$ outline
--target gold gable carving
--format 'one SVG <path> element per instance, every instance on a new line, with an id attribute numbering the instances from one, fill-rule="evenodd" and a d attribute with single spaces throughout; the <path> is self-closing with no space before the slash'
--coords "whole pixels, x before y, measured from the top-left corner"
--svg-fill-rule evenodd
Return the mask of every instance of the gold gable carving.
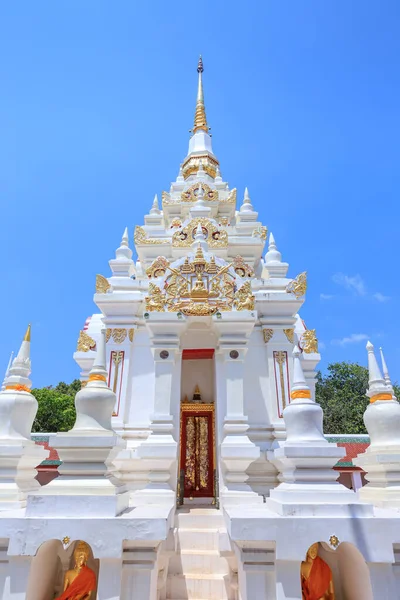
<path id="1" fill-rule="evenodd" d="M 204 217 L 197 217 L 192 219 L 187 225 L 180 230 L 175 232 L 172 237 L 172 247 L 190 247 L 194 240 L 194 237 L 199 223 L 201 225 L 203 233 L 207 240 L 208 246 L 211 248 L 225 248 L 228 244 L 228 233 L 224 230 L 220 230 L 211 220 Z"/>
<path id="2" fill-rule="evenodd" d="M 182 192 L 181 197 L 182 202 L 190 202 L 192 203 L 197 201 L 197 195 L 200 185 L 200 181 L 191 186 L 186 190 Z M 213 201 L 218 201 L 218 194 L 217 190 L 212 190 L 206 183 L 201 183 L 202 188 L 204 192 L 204 200 Z"/>

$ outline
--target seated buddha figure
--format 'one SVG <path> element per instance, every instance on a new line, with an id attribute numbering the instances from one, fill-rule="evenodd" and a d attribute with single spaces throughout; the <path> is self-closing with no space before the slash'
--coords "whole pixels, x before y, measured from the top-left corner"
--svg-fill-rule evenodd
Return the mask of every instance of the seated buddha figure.
<path id="1" fill-rule="evenodd" d="M 61 596 L 58 597 L 58 600 L 94 600 L 93 593 L 96 587 L 96 576 L 93 570 L 86 566 L 87 561 L 89 557 L 89 545 L 85 542 L 79 541 L 75 548 L 73 556 L 75 563 L 74 568 L 67 571 L 64 580 L 64 590 Z"/>
<path id="2" fill-rule="evenodd" d="M 302 600 L 334 600 L 334 592 L 331 568 L 318 555 L 318 543 L 314 543 L 307 551 L 306 560 L 301 563 L 301 574 Z"/>

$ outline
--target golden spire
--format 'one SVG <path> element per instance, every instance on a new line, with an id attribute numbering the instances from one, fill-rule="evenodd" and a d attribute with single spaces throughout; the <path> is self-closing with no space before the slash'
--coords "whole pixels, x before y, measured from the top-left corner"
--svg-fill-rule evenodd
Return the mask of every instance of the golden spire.
<path id="1" fill-rule="evenodd" d="M 24 338 L 23 337 L 23 341 L 31 342 L 31 324 L 28 325 Z"/>
<path id="2" fill-rule="evenodd" d="M 202 58 L 200 54 L 197 70 L 198 74 L 198 91 L 197 96 L 195 116 L 194 123 L 193 134 L 200 130 L 202 130 L 208 133 L 209 129 L 207 122 L 204 102 L 204 98 L 202 80 L 202 74 L 204 70 L 203 65 Z"/>

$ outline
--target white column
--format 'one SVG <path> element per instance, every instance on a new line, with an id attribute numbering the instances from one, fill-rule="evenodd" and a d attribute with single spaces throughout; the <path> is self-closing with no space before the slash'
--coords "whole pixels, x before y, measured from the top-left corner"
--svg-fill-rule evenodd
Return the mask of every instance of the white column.
<path id="1" fill-rule="evenodd" d="M 157 568 L 157 551 L 145 551 L 133 550 L 124 552 L 124 556 L 122 586 L 120 600 L 134 600 L 138 599 L 149 600 L 157 600 L 157 579 L 158 575 Z"/>
<path id="2" fill-rule="evenodd" d="M 372 595 L 367 583 L 360 582 L 360 592 L 358 596 L 355 595 L 356 600 L 367 600 L 388 598 L 389 599 L 395 599 L 400 597 L 396 583 L 395 577 L 392 564 L 386 563 L 367 563 L 369 571 L 372 591 Z"/>
<path id="3" fill-rule="evenodd" d="M 100 564 L 97 591 L 97 596 L 98 600 L 119 600 L 121 596 L 122 572 L 122 558 L 100 558 Z"/>
<path id="4" fill-rule="evenodd" d="M 271 599 L 276 597 L 276 600 L 302 600 L 301 581 L 301 561 L 277 560 L 275 562 L 276 592 L 276 596 L 271 596 Z"/>
<path id="5" fill-rule="evenodd" d="M 217 371 L 217 377 L 224 377 L 226 388 L 226 413 L 223 424 L 223 439 L 220 450 L 220 454 L 223 465 L 222 473 L 223 477 L 223 485 L 221 491 L 221 498 L 225 503 L 262 502 L 262 497 L 252 491 L 247 482 L 248 477 L 246 470 L 252 462 L 258 459 L 260 455 L 260 450 L 249 438 L 247 432 L 249 428 L 248 419 L 245 413 L 244 398 L 244 362 L 247 351 L 239 339 L 239 344 L 226 343 L 221 339 L 219 352 L 223 368 Z"/>
<path id="6" fill-rule="evenodd" d="M 140 446 L 137 451 L 137 455 L 143 460 L 147 470 L 146 475 L 149 483 L 145 488 L 134 493 L 131 501 L 136 505 L 150 503 L 175 503 L 175 483 L 171 484 L 171 474 L 176 473 L 177 449 L 178 445 L 173 435 L 174 429 L 173 417 L 171 413 L 171 401 L 173 377 L 176 363 L 180 358 L 181 354 L 178 347 L 179 339 L 173 344 L 163 345 L 154 342 L 152 349 L 154 359 L 155 379 L 153 403 L 153 412 L 150 426 L 151 434 Z"/>
<path id="7" fill-rule="evenodd" d="M 28 580 L 32 558 L 31 556 L 15 556 L 7 557 L 6 551 L 4 551 L 4 557 L 2 552 L 0 552 L 0 600 L 25 600 L 27 591 Z"/>
<path id="8" fill-rule="evenodd" d="M 248 549 L 245 551 L 241 549 L 240 554 L 238 576 L 239 596 L 240 600 L 252 600 L 256 598 L 259 600 L 275 600 L 276 596 L 275 587 L 274 560 L 274 554 L 273 552 Z"/>

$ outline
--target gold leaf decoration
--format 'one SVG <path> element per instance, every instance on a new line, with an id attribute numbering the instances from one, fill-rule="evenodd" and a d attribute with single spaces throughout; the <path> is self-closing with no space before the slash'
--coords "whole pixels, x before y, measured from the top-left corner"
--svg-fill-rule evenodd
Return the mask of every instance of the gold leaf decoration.
<path id="1" fill-rule="evenodd" d="M 106 342 L 106 343 L 108 342 L 110 338 L 112 333 L 112 329 L 108 328 L 107 327 L 105 336 Z"/>
<path id="2" fill-rule="evenodd" d="M 134 330 L 135 329 L 131 328 L 129 330 L 129 338 L 130 342 L 133 342 L 134 334 Z"/>
<path id="3" fill-rule="evenodd" d="M 86 352 L 90 351 L 91 350 L 95 350 L 96 346 L 96 344 L 95 340 L 90 337 L 90 336 L 83 331 L 80 331 L 80 332 L 77 344 L 77 351 Z"/>
<path id="4" fill-rule="evenodd" d="M 146 311 L 153 312 L 164 312 L 164 306 L 166 299 L 164 294 L 162 293 L 160 288 L 151 282 L 149 285 L 149 295 L 145 299 Z"/>
<path id="5" fill-rule="evenodd" d="M 116 328 L 112 330 L 112 337 L 115 343 L 117 344 L 121 344 L 126 338 L 127 334 L 127 330 L 122 328 Z"/>
<path id="6" fill-rule="evenodd" d="M 250 280 L 246 282 L 246 283 L 242 285 L 240 289 L 235 293 L 234 305 L 237 311 L 248 310 L 254 310 L 255 302 L 255 298 L 252 292 Z"/>
<path id="7" fill-rule="evenodd" d="M 263 335 L 264 341 L 266 344 L 272 339 L 274 332 L 274 330 L 270 328 L 265 328 L 267 329 L 263 329 Z"/>
<path id="8" fill-rule="evenodd" d="M 305 353 L 318 353 L 318 340 L 316 336 L 316 330 L 315 329 L 311 330 L 305 330 L 301 337 L 302 343 L 302 348 Z"/>
<path id="9" fill-rule="evenodd" d="M 182 192 L 181 197 L 182 202 L 192 202 L 190 203 L 196 202 L 197 198 L 197 194 L 200 186 L 200 181 L 191 186 L 186 190 Z M 218 200 L 218 194 L 217 190 L 212 190 L 206 183 L 201 183 L 202 189 L 204 192 L 204 200 L 213 201 Z"/>
<path id="10" fill-rule="evenodd" d="M 105 277 L 97 273 L 96 278 L 96 293 L 107 293 L 109 289 L 110 290 L 111 286 L 108 281 Z"/>
<path id="11" fill-rule="evenodd" d="M 252 237 L 258 237 L 261 241 L 265 241 L 267 237 L 267 227 L 263 226 L 262 226 L 255 229 L 254 230 L 252 234 Z"/>
<path id="12" fill-rule="evenodd" d="M 146 273 L 149 278 L 155 278 L 160 277 L 165 275 L 166 270 L 170 263 L 164 256 L 161 256 L 156 258 L 151 265 L 146 269 Z"/>
<path id="13" fill-rule="evenodd" d="M 149 238 L 145 230 L 142 226 L 136 226 L 135 230 L 134 237 L 135 244 L 140 245 L 146 245 L 150 244 L 154 245 L 169 244 L 171 239 L 155 238 Z"/>
<path id="14" fill-rule="evenodd" d="M 300 274 L 294 279 L 290 282 L 286 288 L 286 293 L 293 293 L 297 299 L 301 297 L 306 293 L 307 287 L 307 274 L 308 273 L 304 272 Z"/>
<path id="15" fill-rule="evenodd" d="M 247 276 L 250 277 L 254 276 L 254 269 L 248 265 L 240 255 L 237 255 L 234 259 L 233 263 L 233 267 L 235 271 L 235 273 L 242 277 L 242 278 Z"/>
<path id="16" fill-rule="evenodd" d="M 285 334 L 288 341 L 292 344 L 294 343 L 294 330 L 293 328 L 289 328 L 283 330 Z"/>
<path id="17" fill-rule="evenodd" d="M 218 247 L 223 248 L 227 247 L 228 243 L 228 233 L 224 230 L 219 230 L 215 223 L 204 217 L 197 217 L 192 219 L 185 227 L 180 230 L 175 232 L 172 237 L 172 247 L 190 247 L 193 242 L 196 231 L 199 224 L 201 225 L 203 233 L 207 240 L 209 248 L 214 248 Z"/>

